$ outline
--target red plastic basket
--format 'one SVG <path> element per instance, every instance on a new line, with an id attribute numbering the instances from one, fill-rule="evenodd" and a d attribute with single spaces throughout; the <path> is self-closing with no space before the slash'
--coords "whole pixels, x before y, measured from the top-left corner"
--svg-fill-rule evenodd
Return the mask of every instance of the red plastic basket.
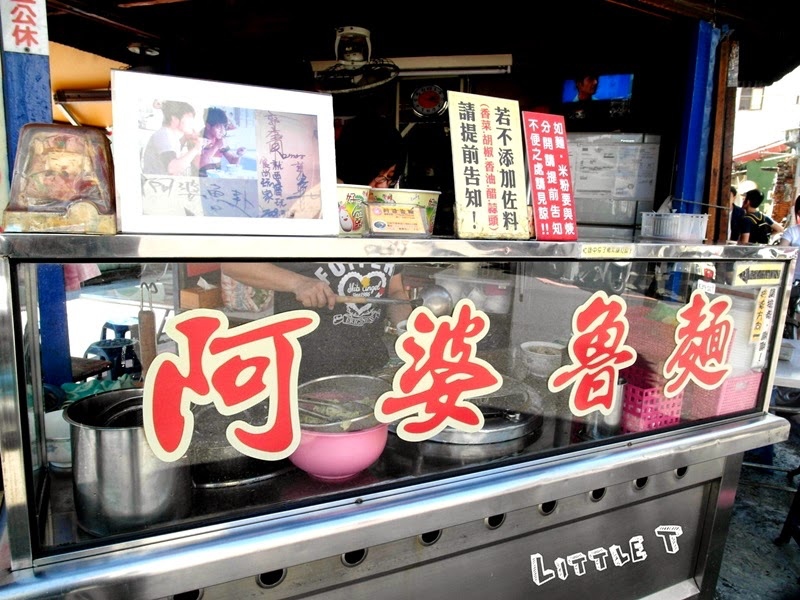
<path id="1" fill-rule="evenodd" d="M 751 409 L 756 405 L 762 375 L 759 371 L 745 375 L 739 376 L 729 376 L 720 387 L 712 390 L 707 390 L 692 384 L 686 389 L 686 401 L 688 409 L 688 416 L 693 420 L 728 414 Z"/>
<path id="2" fill-rule="evenodd" d="M 667 380 L 660 372 L 656 372 L 648 368 L 634 364 L 624 369 L 620 373 L 627 383 L 631 384 L 639 388 L 647 389 L 651 388 L 662 387 L 666 384 Z"/>
<path id="3" fill-rule="evenodd" d="M 624 394 L 623 412 L 621 423 L 622 429 L 625 433 L 655 430 L 676 424 L 680 421 L 683 399 L 683 392 L 672 398 L 664 398 L 663 389 L 658 387 L 642 388 L 626 382 Z"/>
<path id="4" fill-rule="evenodd" d="M 657 373 L 662 369 L 664 363 L 675 347 L 674 336 L 677 323 L 667 323 L 646 317 L 650 311 L 641 307 L 629 307 L 628 314 L 629 330 L 627 344 L 633 347 L 637 352 L 638 357 Z"/>

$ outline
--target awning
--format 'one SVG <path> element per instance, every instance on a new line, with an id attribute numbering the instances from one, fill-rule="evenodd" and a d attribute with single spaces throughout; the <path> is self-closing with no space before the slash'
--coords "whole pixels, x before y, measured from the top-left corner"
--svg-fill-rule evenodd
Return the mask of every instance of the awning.
<path id="1" fill-rule="evenodd" d="M 778 141 L 746 151 L 732 157 L 733 163 L 745 163 L 755 160 L 772 158 L 777 159 L 789 154 L 790 150 L 789 146 L 783 141 Z"/>

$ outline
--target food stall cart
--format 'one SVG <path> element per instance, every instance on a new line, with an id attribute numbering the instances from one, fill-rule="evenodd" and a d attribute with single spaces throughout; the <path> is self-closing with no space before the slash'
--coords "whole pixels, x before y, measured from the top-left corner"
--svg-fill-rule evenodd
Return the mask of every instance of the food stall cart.
<path id="1" fill-rule="evenodd" d="M 787 439 L 789 423 L 767 412 L 795 253 L 780 247 L 717 246 L 676 243 L 605 244 L 437 239 L 260 237 L 256 236 L 8 234 L 0 236 L 1 444 L 5 492 L 3 522 L 9 567 L 0 579 L 0 598 L 406 598 L 415 596 L 475 598 L 575 598 L 590 592 L 597 598 L 712 598 L 744 451 Z M 175 409 L 176 395 L 158 395 L 165 385 L 154 383 L 173 365 L 173 381 L 212 363 L 188 363 L 193 352 L 177 328 L 199 317 L 215 321 L 225 341 L 259 326 L 278 326 L 306 312 L 229 322 L 223 307 L 181 309 L 170 317 L 142 389 L 74 401 L 64 409 L 72 434 L 72 464 L 64 469 L 48 463 L 41 370 L 37 307 L 37 267 L 63 264 L 66 256 L 75 262 L 164 264 L 178 272 L 195 263 L 274 261 L 364 262 L 401 264 L 412 299 L 434 285 L 446 288 L 453 311 L 440 316 L 418 301 L 406 323 L 387 323 L 385 342 L 395 355 L 369 379 L 383 384 L 360 399 L 387 430 L 375 462 L 340 479 L 326 478 L 295 459 L 309 422 L 291 416 L 291 440 L 269 461 L 230 450 L 236 435 L 287 408 L 298 412 L 296 381 L 283 378 L 290 403 L 281 405 L 280 392 L 264 387 L 268 401 L 217 412 L 223 428 L 206 436 L 188 426 L 190 442 L 169 456 L 159 434 L 166 408 L 147 403 L 155 398 Z M 267 355 L 263 383 L 282 358 L 277 343 L 250 350 L 245 342 L 215 369 Z M 172 414 L 181 424 L 200 424 L 209 399 L 179 392 L 185 412 Z M 410 386 L 408 376 L 421 366 L 417 349 L 433 356 L 438 335 L 449 336 L 437 366 Z M 478 423 L 451 418 L 438 430 L 413 427 L 445 408 L 464 408 Z M 480 391 L 450 399 L 451 385 L 477 375 L 494 380 Z M 609 259 L 629 263 L 624 289 L 603 277 Z M 426 396 L 426 407 L 393 414 L 389 402 Z M 432 387 L 431 380 L 445 371 L 450 377 Z M 125 420 L 138 407 L 138 423 Z"/>

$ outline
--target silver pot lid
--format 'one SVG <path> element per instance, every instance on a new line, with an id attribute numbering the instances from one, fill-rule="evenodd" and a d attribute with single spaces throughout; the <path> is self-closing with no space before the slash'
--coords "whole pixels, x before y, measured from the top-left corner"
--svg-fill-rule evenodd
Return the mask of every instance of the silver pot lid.
<path id="1" fill-rule="evenodd" d="M 466 432 L 448 427 L 428 440 L 428 442 L 466 445 L 478 445 L 498 443 L 525 437 L 537 431 L 543 424 L 543 413 L 537 393 L 524 383 L 510 377 L 505 377 L 501 388 L 489 395 L 470 400 L 479 407 L 484 416 L 484 427 L 478 432 Z M 390 425 L 390 432 L 396 432 L 396 422 Z"/>
<path id="2" fill-rule="evenodd" d="M 533 433 L 540 428 L 543 420 L 541 414 L 522 413 L 516 411 L 480 406 L 481 410 L 484 414 L 484 427 L 478 432 L 466 432 L 448 427 L 427 441 L 440 443 L 469 445 L 479 445 L 499 443 L 524 437 Z"/>

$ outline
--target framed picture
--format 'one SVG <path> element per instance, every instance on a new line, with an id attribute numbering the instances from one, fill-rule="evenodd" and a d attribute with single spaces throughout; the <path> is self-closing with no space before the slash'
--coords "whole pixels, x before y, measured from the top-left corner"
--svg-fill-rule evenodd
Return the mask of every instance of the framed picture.
<path id="1" fill-rule="evenodd" d="M 332 96 L 324 94 L 274 89 L 137 72 L 113 70 L 111 80 L 113 123 L 113 142 L 118 228 L 122 233 L 184 233 L 274 235 L 337 235 L 339 226 L 335 166 L 334 129 Z"/>

